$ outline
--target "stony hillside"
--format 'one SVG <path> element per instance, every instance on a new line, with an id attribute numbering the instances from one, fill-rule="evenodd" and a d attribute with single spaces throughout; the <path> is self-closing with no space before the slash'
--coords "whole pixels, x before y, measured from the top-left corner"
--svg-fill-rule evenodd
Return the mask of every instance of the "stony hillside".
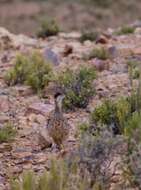
<path id="1" fill-rule="evenodd" d="M 111 30 L 108 30 L 98 36 L 94 42 L 87 40 L 82 43 L 80 40 L 81 34 L 77 32 L 69 33 L 60 33 L 56 36 L 48 37 L 44 39 L 41 38 L 37 39 L 22 35 L 16 35 L 12 34 L 3 28 L 0 28 L 0 109 L 0 127 L 2 128 L 5 123 L 10 122 L 15 126 L 17 132 L 14 140 L 0 143 L 0 189 L 5 190 L 10 189 L 9 184 L 10 180 L 13 176 L 17 177 L 25 170 L 32 170 L 39 174 L 46 169 L 50 169 L 50 157 L 62 157 L 73 150 L 78 145 L 78 141 L 76 133 L 78 124 L 88 121 L 90 112 L 94 110 L 104 99 L 109 98 L 114 101 L 116 99 L 122 97 L 127 97 L 131 92 L 131 82 L 129 75 L 127 61 L 141 61 L 141 28 L 135 27 L 134 33 L 129 34 L 115 35 L 115 31 Z M 8 86 L 5 80 L 5 76 L 8 71 L 14 67 L 16 56 L 20 53 L 26 56 L 31 55 L 33 51 L 37 51 L 42 54 L 45 60 L 51 62 L 54 71 L 56 72 L 63 71 L 66 67 L 74 69 L 91 66 L 97 70 L 97 76 L 92 86 L 95 88 L 95 95 L 90 99 L 89 103 L 85 109 L 81 108 L 65 112 L 65 117 L 67 118 L 70 128 L 69 136 L 65 145 L 65 150 L 57 151 L 51 148 L 46 148 L 42 149 L 42 142 L 38 139 L 39 130 L 45 126 L 50 113 L 54 108 L 54 101 L 53 97 L 54 89 L 52 82 L 44 89 L 44 95 L 43 97 L 34 92 L 30 86 L 23 84 L 12 85 Z M 113 177 L 113 181 L 110 189 L 117 189 L 115 186 L 120 183 L 119 180 L 121 178 L 120 172 Z M 99 50 L 108 52 L 107 56 L 96 54 L 92 54 L 91 51 L 99 48 Z M 138 79 L 133 80 L 136 83 Z"/>

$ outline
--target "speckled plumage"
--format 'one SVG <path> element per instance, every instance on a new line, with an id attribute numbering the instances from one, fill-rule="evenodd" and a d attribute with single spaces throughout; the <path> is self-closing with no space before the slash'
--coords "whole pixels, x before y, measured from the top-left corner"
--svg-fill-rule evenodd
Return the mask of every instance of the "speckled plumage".
<path id="1" fill-rule="evenodd" d="M 55 103 L 55 110 L 51 113 L 50 114 L 50 115 L 47 126 L 48 132 L 50 136 L 53 140 L 56 145 L 60 148 L 60 147 L 66 139 L 68 135 L 69 131 L 69 126 L 66 119 L 64 118 L 61 107 L 62 107 L 62 99 L 60 103 L 56 98 Z"/>

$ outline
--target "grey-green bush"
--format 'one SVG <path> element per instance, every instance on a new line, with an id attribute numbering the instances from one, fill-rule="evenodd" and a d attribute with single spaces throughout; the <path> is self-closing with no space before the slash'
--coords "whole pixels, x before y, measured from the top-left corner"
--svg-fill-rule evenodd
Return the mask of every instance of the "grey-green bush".
<path id="1" fill-rule="evenodd" d="M 93 86 L 93 82 L 96 77 L 96 72 L 94 68 L 88 67 L 82 67 L 76 71 L 74 71 L 70 69 L 68 69 L 64 72 L 58 75 L 57 80 L 57 85 L 63 90 L 65 94 L 64 107 L 66 109 L 74 109 L 75 107 L 82 108 L 86 108 L 87 104 L 88 105 L 90 98 L 94 95 L 95 91 Z"/>
<path id="2" fill-rule="evenodd" d="M 41 54 L 39 52 L 35 52 L 30 56 L 18 55 L 15 60 L 14 68 L 11 69 L 6 73 L 5 77 L 5 81 L 9 86 L 19 84 L 26 84 L 32 87 L 32 88 L 35 92 L 39 92 L 45 88 L 52 79 L 53 78 L 53 74 L 51 64 L 45 61 Z"/>

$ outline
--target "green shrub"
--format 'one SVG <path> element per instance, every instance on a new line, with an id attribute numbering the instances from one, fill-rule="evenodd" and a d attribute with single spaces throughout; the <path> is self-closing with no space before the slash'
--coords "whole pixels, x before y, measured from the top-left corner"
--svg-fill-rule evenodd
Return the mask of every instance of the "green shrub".
<path id="1" fill-rule="evenodd" d="M 128 61 L 127 63 L 128 67 L 128 71 L 130 82 L 132 88 L 133 86 L 133 79 L 139 79 L 140 77 L 140 73 L 139 64 L 141 64 L 137 61 Z"/>
<path id="2" fill-rule="evenodd" d="M 131 111 L 131 108 L 129 102 L 125 99 L 119 99 L 119 100 L 115 102 L 108 100 L 105 101 L 91 113 L 91 121 L 97 124 L 98 123 L 105 125 L 108 125 L 106 126 L 113 124 L 118 127 L 119 131 L 122 132 L 123 132 L 124 123 L 125 123 L 127 119 L 130 115 Z"/>
<path id="3" fill-rule="evenodd" d="M 64 104 L 64 108 L 67 109 L 74 109 L 75 107 L 82 108 L 86 108 L 89 102 L 89 100 L 94 94 L 93 81 L 96 77 L 96 73 L 94 68 L 85 67 L 81 67 L 79 70 L 75 71 L 68 69 L 64 72 L 58 75 L 57 80 L 57 84 L 64 92 L 66 96 L 65 95 Z"/>
<path id="4" fill-rule="evenodd" d="M 38 92 L 45 88 L 44 87 L 48 85 L 48 84 L 52 78 L 53 75 L 51 65 L 44 60 L 40 53 L 36 52 L 34 52 L 31 56 L 27 57 L 23 55 L 18 55 L 16 58 L 14 68 L 8 71 L 5 77 L 5 82 L 6 80 L 7 85 L 23 84 L 23 83 L 31 86 L 34 91 L 37 92 Z"/>
<path id="5" fill-rule="evenodd" d="M 124 134 L 130 139 L 135 139 L 135 142 L 136 140 L 138 144 L 141 140 L 141 114 L 137 112 L 134 112 L 132 116 L 130 117 L 129 118 L 126 123 L 124 129 Z"/>
<path id="6" fill-rule="evenodd" d="M 34 89 L 32 90 L 39 91 L 45 88 L 48 84 L 53 78 L 52 68 L 50 64 L 46 62 L 45 61 L 42 56 L 39 53 L 35 53 L 31 56 L 30 60 L 29 69 L 25 83 L 29 85 Z"/>
<path id="7" fill-rule="evenodd" d="M 56 20 L 43 20 L 41 24 L 41 27 L 37 34 L 38 37 L 40 37 L 44 38 L 49 36 L 53 36 L 58 34 L 60 30 L 59 27 L 55 21 Z"/>
<path id="8" fill-rule="evenodd" d="M 118 35 L 126 35 L 134 33 L 135 29 L 134 27 L 130 26 L 123 26 L 120 30 L 115 33 Z"/>
<path id="9" fill-rule="evenodd" d="M 103 124 L 110 125 L 113 120 L 115 111 L 115 107 L 112 101 L 108 100 L 105 101 L 101 104 L 103 105 L 98 106 L 91 114 L 91 118 L 92 122 Z"/>
<path id="10" fill-rule="evenodd" d="M 87 59 L 91 59 L 96 58 L 103 60 L 106 60 L 110 58 L 110 54 L 109 54 L 108 50 L 103 47 L 99 48 L 94 48 L 86 57 Z"/>
<path id="11" fill-rule="evenodd" d="M 9 84 L 9 86 L 14 85 L 20 83 L 24 83 L 25 79 L 26 81 L 26 76 L 28 72 L 29 68 L 29 61 L 28 57 L 25 56 L 21 54 L 20 54 L 18 55 L 17 56 L 14 64 L 14 68 L 10 69 L 6 74 L 5 76 L 5 80 L 8 86 Z"/>
<path id="12" fill-rule="evenodd" d="M 83 43 L 83 42 L 88 40 L 93 41 L 95 41 L 96 40 L 98 36 L 98 32 L 86 31 L 87 32 L 83 32 L 80 38 L 80 42 Z"/>
<path id="13" fill-rule="evenodd" d="M 14 126 L 10 123 L 6 123 L 0 130 L 0 143 L 12 141 L 10 140 L 14 140 L 12 139 L 14 138 L 16 134 L 16 130 Z"/>
<path id="14" fill-rule="evenodd" d="M 135 67 L 133 71 L 133 79 L 139 79 L 140 75 L 140 71 L 139 68 Z"/>

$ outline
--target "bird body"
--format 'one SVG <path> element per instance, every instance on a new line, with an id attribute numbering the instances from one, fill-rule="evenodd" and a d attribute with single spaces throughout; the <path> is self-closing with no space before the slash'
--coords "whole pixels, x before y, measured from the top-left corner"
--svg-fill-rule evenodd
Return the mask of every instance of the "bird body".
<path id="1" fill-rule="evenodd" d="M 60 148 L 61 148 L 61 146 L 66 139 L 68 135 L 69 131 L 69 127 L 67 121 L 64 117 L 62 111 L 62 101 L 64 97 L 65 96 L 63 96 L 59 93 L 55 95 L 55 108 L 54 110 L 50 115 L 47 126 L 47 128 L 50 138 L 51 136 L 53 140 L 56 145 Z"/>

